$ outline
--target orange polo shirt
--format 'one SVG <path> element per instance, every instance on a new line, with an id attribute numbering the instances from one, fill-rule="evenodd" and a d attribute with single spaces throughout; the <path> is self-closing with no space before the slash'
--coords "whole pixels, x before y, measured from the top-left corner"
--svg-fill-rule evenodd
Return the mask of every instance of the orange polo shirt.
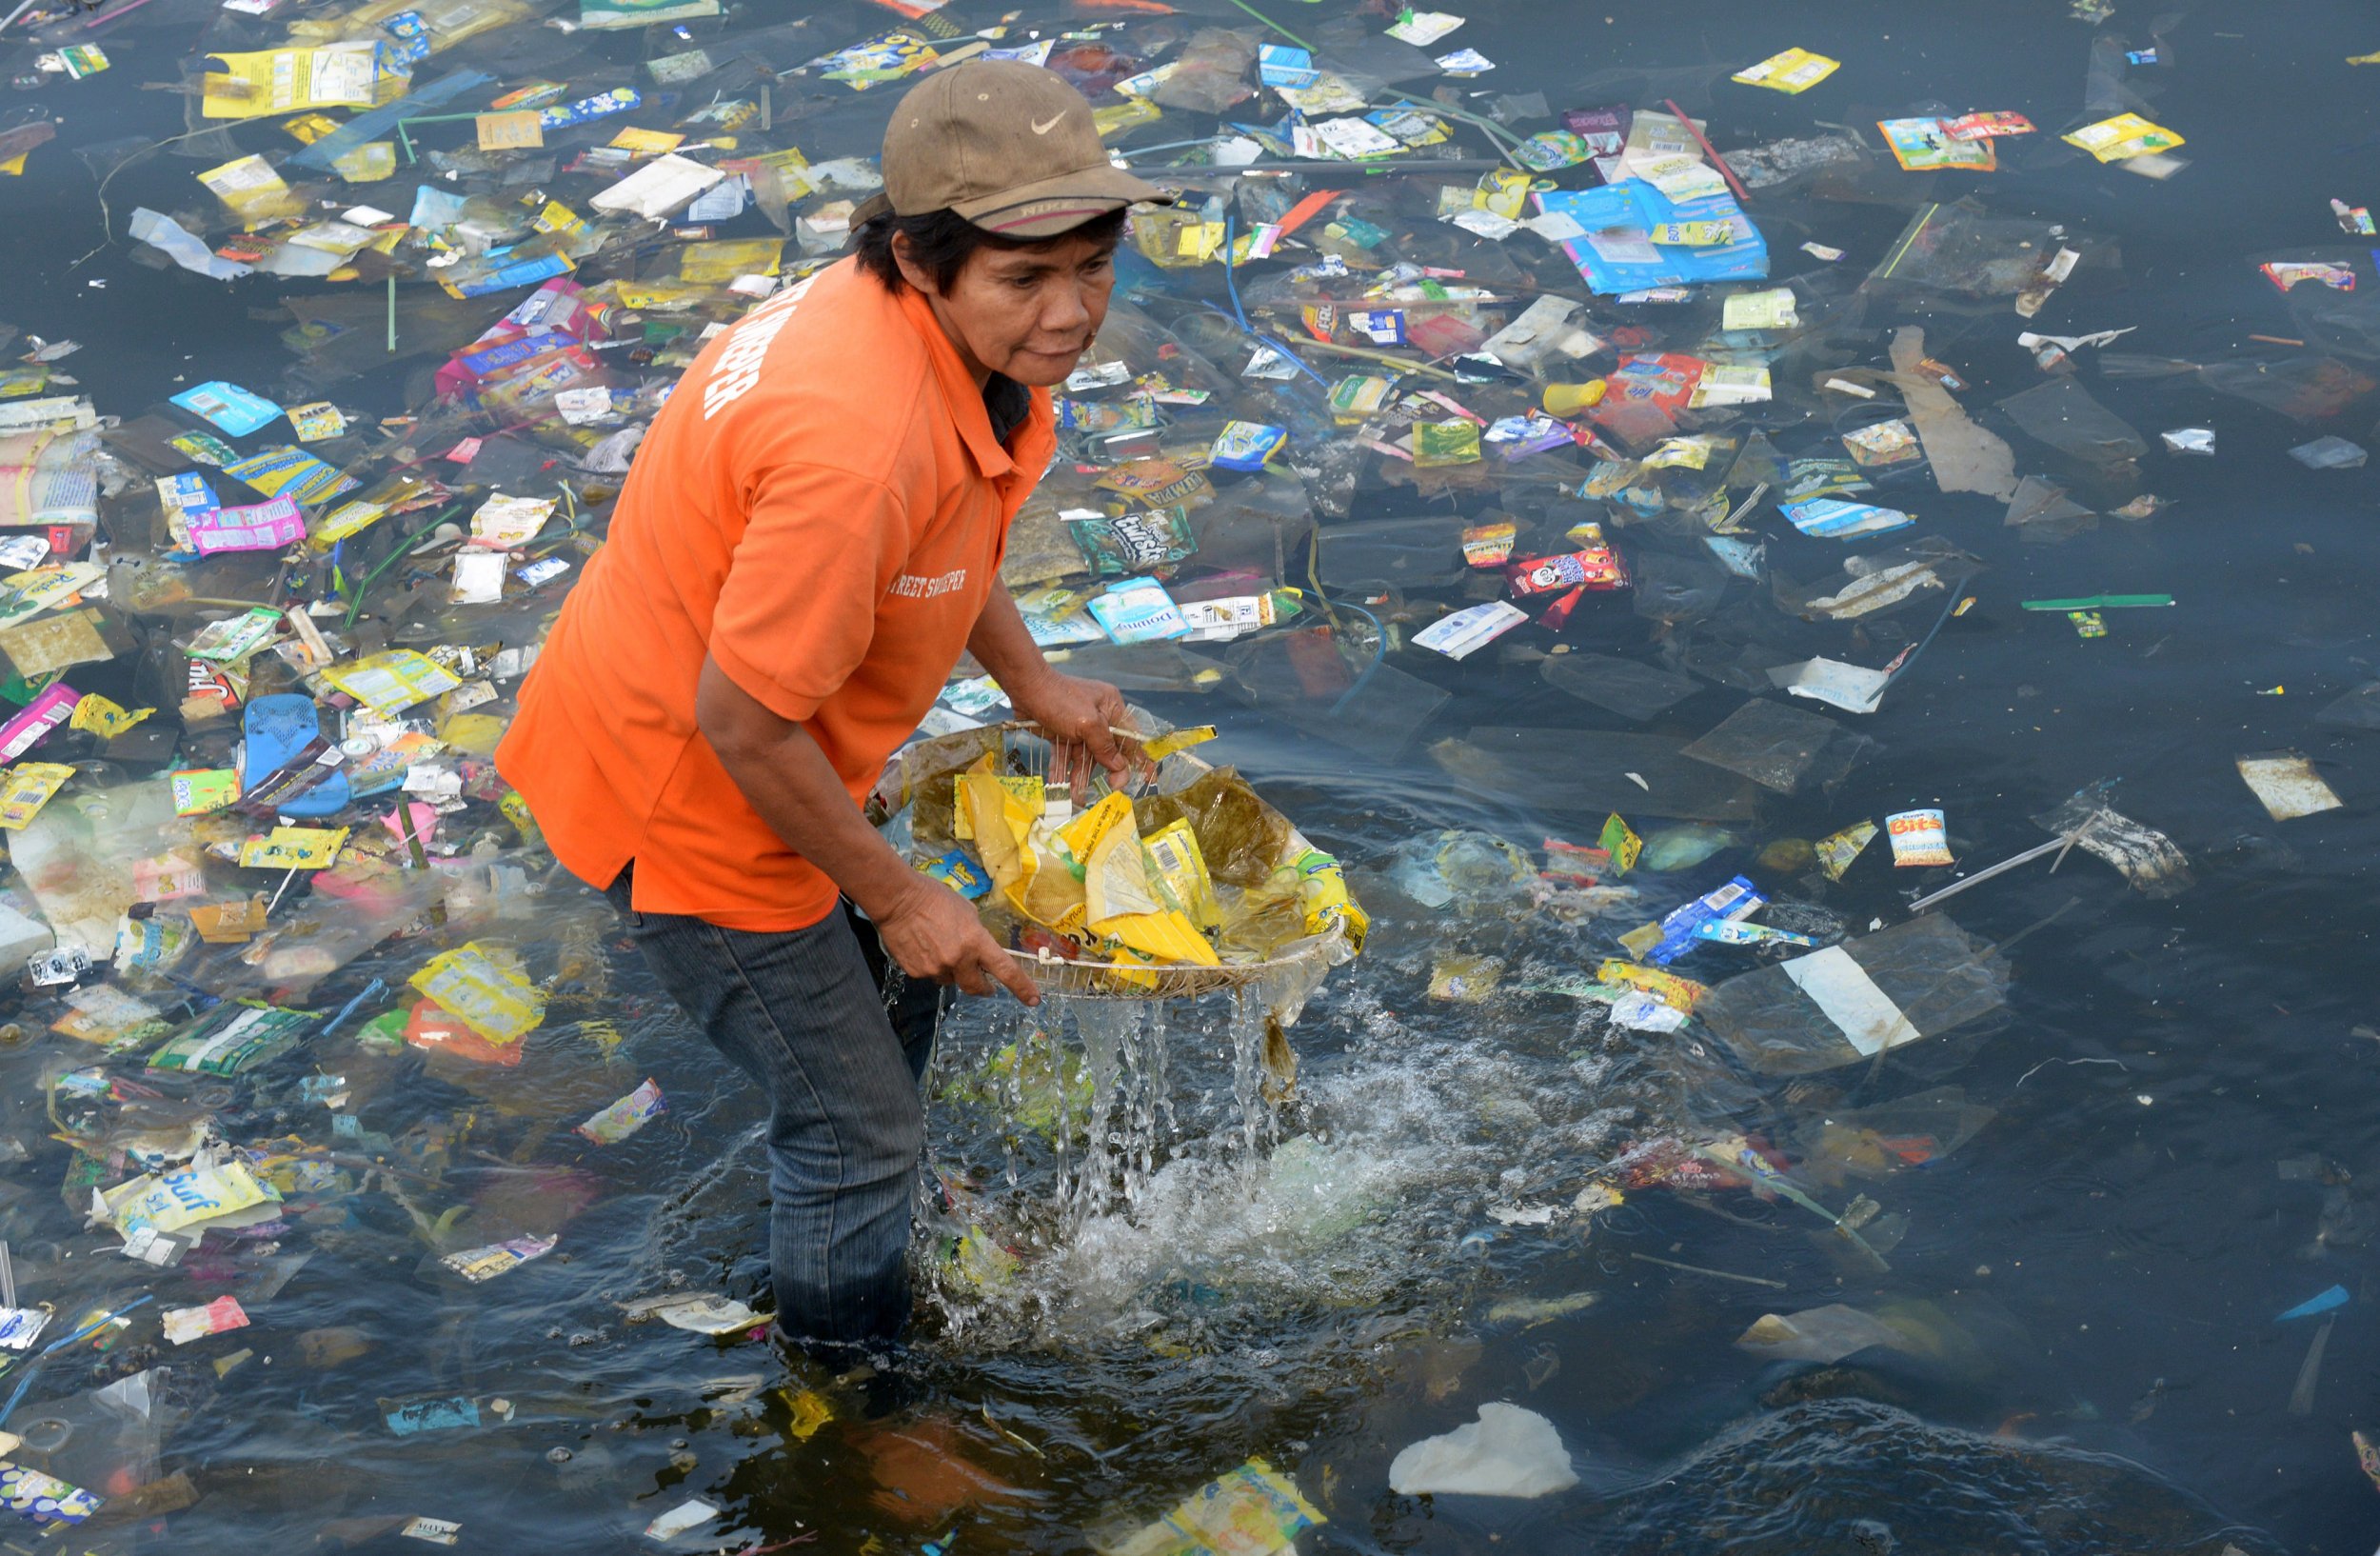
<path id="1" fill-rule="evenodd" d="M 764 301 L 704 349 L 678 385 L 636 454 L 602 547 L 568 597 L 520 694 L 520 711 L 495 754 L 499 772 L 521 792 L 563 865 L 600 888 L 634 861 L 634 907 L 755 931 L 806 928 L 837 906 L 838 887 L 779 838 L 744 797 L 695 724 L 697 679 L 706 652 L 755 701 L 809 730 L 858 804 L 945 684 L 996 582 L 1009 525 L 1056 448 L 1049 394 L 1039 389 L 1005 447 L 996 440 L 982 393 L 920 294 L 891 291 L 847 258 Z"/>

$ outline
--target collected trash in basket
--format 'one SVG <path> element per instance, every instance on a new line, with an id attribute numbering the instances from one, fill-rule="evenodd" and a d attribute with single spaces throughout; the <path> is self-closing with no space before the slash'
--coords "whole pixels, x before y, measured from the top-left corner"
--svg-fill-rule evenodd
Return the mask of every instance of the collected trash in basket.
<path id="1" fill-rule="evenodd" d="M 1106 998 L 1158 999 L 1263 984 L 1268 1003 L 1290 1019 L 1327 969 L 1359 954 L 1369 924 L 1334 856 L 1315 848 L 1232 768 L 1211 767 L 1183 748 L 1210 731 L 1185 730 L 1146 737 L 1141 749 L 1157 762 L 1155 776 L 1137 796 L 1106 786 L 1079 808 L 1066 787 L 1050 781 L 1050 743 L 1032 726 L 1015 723 L 955 732 L 899 752 L 871 799 L 871 809 L 917 867 L 973 901 L 993 934 L 1032 959 L 1032 975 L 1059 992 Z"/>

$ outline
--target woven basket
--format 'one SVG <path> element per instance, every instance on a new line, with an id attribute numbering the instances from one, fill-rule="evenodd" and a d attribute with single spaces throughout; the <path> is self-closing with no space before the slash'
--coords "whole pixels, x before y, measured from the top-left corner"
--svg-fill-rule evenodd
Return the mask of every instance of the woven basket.
<path id="1" fill-rule="evenodd" d="M 1142 965 L 1063 958 L 1044 948 L 1035 955 L 1018 952 L 1019 960 L 1044 993 L 1083 999 L 1151 1000 L 1188 998 L 1266 984 L 1311 987 L 1331 968 L 1351 956 L 1343 930 L 1335 923 L 1328 931 L 1295 943 L 1283 954 L 1261 961 L 1227 963 L 1220 967 Z M 869 814 L 880 823 L 909 801 L 908 774 L 922 764 L 942 771 L 942 762 L 922 763 L 923 752 L 982 751 L 990 738 L 999 739 L 1001 771 L 1048 778 L 1055 751 L 1045 730 L 1027 721 L 1009 721 L 926 741 L 896 754 L 870 798 Z M 1188 750 L 1164 757 L 1153 781 L 1129 779 L 1121 791 L 1166 793 L 1186 786 L 1212 767 Z M 1096 769 L 1089 781 L 1087 803 L 1094 803 L 1114 788 L 1104 769 Z"/>

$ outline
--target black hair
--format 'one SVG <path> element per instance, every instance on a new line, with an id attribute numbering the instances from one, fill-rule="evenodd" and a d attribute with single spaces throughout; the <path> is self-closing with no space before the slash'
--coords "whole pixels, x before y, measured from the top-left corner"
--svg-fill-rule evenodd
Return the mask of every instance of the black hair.
<path id="1" fill-rule="evenodd" d="M 1121 240 L 1126 211 L 1121 207 L 1050 238 L 1017 238 L 989 232 L 947 209 L 911 216 L 883 215 L 861 226 L 853 232 L 852 247 L 862 268 L 895 292 L 906 285 L 892 247 L 895 234 L 907 236 L 909 259 L 929 277 L 938 291 L 946 292 L 955 285 L 975 251 L 984 249 L 999 250 L 1042 249 L 1084 238 L 1112 250 Z"/>

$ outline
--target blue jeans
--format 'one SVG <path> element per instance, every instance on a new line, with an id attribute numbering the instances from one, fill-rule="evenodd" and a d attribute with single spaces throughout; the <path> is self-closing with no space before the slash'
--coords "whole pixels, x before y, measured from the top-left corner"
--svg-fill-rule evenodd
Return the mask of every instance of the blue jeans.
<path id="1" fill-rule="evenodd" d="M 920 1087 L 948 992 L 889 967 L 873 927 L 846 906 L 807 928 L 784 933 L 728 929 L 690 916 L 633 911 L 626 870 L 606 891 L 658 981 L 718 1049 L 760 1086 L 769 1099 L 770 1259 L 779 1329 L 795 1343 L 836 1346 L 897 1339 L 911 1310 L 906 1257 L 923 1129 Z"/>

